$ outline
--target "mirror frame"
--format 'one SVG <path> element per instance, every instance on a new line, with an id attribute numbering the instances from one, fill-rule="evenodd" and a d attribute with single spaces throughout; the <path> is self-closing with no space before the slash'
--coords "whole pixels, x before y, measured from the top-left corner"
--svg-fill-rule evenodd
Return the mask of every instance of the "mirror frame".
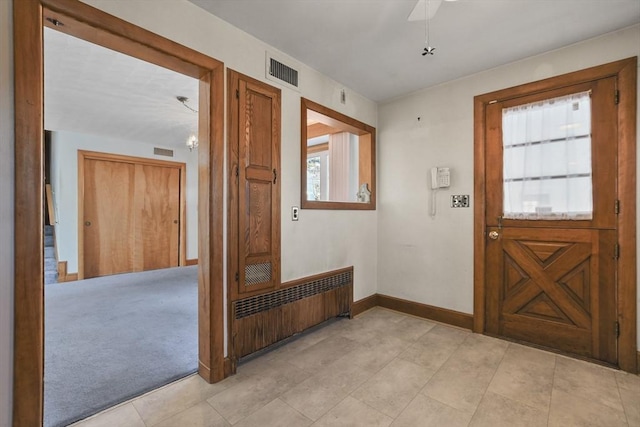
<path id="1" fill-rule="evenodd" d="M 302 209 L 348 210 L 376 210 L 376 128 L 309 100 L 305 98 L 301 98 L 301 174 L 300 203 Z M 359 136 L 369 134 L 371 139 L 370 148 L 370 157 L 369 161 L 363 161 L 362 157 L 359 158 L 359 167 L 369 167 L 371 176 L 370 185 L 371 198 L 369 203 L 359 202 L 347 202 L 307 200 L 307 143 L 307 111 L 310 110 L 316 112 L 328 117 L 335 122 L 337 126 Z"/>

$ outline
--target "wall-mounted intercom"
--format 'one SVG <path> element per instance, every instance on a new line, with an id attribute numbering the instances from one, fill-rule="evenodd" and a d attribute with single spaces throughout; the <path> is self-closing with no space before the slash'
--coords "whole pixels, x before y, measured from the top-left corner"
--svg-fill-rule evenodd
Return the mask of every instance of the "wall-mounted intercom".
<path id="1" fill-rule="evenodd" d="M 440 167 L 435 167 L 431 169 L 430 177 L 432 193 L 431 208 L 431 216 L 435 218 L 436 212 L 436 201 L 437 197 L 436 194 L 438 189 L 442 188 L 446 188 L 450 187 L 450 169 L 447 167 L 438 168 Z"/>
<path id="2" fill-rule="evenodd" d="M 435 167 L 431 169 L 431 189 L 445 188 L 450 186 L 450 168 L 441 168 Z"/>

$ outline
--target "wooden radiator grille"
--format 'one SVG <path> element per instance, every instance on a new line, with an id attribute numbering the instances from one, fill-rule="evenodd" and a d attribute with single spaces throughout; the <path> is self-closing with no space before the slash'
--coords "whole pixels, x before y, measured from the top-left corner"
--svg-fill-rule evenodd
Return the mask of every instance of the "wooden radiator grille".
<path id="1" fill-rule="evenodd" d="M 301 283 L 272 292 L 243 299 L 232 303 L 232 337 L 233 359 L 238 359 L 321 323 L 333 317 L 351 313 L 353 298 L 353 270 L 350 268 L 315 277 Z"/>
<path id="2" fill-rule="evenodd" d="M 240 319 L 254 314 L 272 309 L 282 305 L 291 303 L 311 296 L 316 295 L 341 286 L 352 283 L 352 271 L 348 271 L 332 276 L 328 277 L 269 293 L 248 298 L 235 302 L 235 318 Z"/>

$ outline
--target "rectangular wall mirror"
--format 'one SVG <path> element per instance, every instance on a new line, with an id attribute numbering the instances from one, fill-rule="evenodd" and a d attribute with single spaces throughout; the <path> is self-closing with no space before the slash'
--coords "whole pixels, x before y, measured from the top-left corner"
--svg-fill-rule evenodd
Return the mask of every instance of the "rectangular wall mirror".
<path id="1" fill-rule="evenodd" d="M 301 207 L 308 209 L 375 210 L 376 191 L 375 180 L 375 128 L 302 97 L 301 102 Z"/>

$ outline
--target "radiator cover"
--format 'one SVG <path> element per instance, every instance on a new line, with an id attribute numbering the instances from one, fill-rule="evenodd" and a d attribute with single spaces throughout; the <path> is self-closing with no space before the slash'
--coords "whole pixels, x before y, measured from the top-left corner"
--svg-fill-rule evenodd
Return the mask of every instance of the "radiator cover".
<path id="1" fill-rule="evenodd" d="M 351 314 L 353 299 L 353 268 L 331 272 L 298 281 L 294 284 L 275 291 L 239 300 L 232 303 L 232 358 L 236 360 L 325 321 L 338 315 Z"/>

